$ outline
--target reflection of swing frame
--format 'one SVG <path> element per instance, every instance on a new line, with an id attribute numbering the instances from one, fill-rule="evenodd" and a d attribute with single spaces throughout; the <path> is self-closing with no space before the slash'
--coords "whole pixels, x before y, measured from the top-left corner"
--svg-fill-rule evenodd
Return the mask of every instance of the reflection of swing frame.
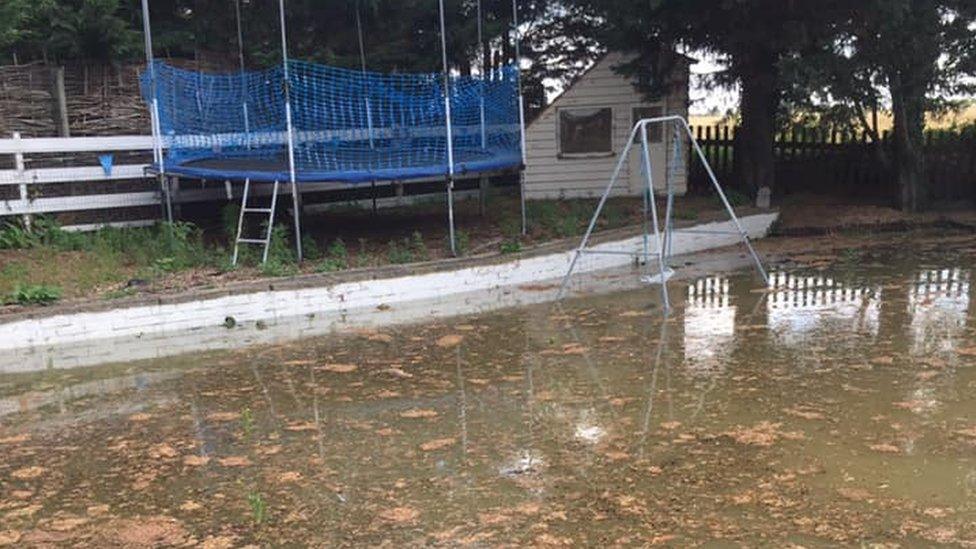
<path id="1" fill-rule="evenodd" d="M 648 271 L 644 279 L 652 284 L 660 281 L 664 311 L 671 309 L 666 280 L 672 275 L 668 265 L 672 252 L 672 238 L 675 233 L 732 235 L 740 237 L 752 258 L 763 281 L 768 284 L 768 277 L 759 256 L 753 247 L 747 234 L 742 226 L 686 120 L 676 115 L 642 119 L 635 124 L 583 238 L 575 252 L 561 286 L 559 297 L 563 296 L 581 255 L 588 254 L 603 254 L 632 255 L 647 266 Z M 646 128 L 656 124 L 673 126 L 674 134 L 673 145 L 676 159 L 680 165 L 682 140 L 688 140 L 705 169 L 715 191 L 733 222 L 736 231 L 675 229 L 673 225 L 674 196 L 675 192 L 671 170 L 667 172 L 665 189 L 666 199 L 663 230 L 660 228 L 651 167 L 650 150 Z M 618 182 L 621 172 L 632 148 L 639 141 L 641 149 L 641 168 L 647 185 L 644 194 L 644 223 L 642 252 L 588 249 L 588 245 L 598 219 L 614 187 Z M 649 245 L 650 234 L 647 228 L 648 211 L 650 213 L 656 250 L 651 252 Z M 655 257 L 659 268 L 659 274 L 651 277 L 649 261 Z"/>

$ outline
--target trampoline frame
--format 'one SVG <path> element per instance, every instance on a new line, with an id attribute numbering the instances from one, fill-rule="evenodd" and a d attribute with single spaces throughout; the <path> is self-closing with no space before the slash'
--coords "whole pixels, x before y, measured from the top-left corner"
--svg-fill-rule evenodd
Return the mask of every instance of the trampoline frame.
<path id="1" fill-rule="evenodd" d="M 524 183 L 524 170 L 526 159 L 524 96 L 521 79 L 521 36 L 517 0 L 512 0 L 512 18 L 516 69 L 519 74 L 517 81 L 520 149 L 521 157 L 517 162 L 499 164 L 472 162 L 456 164 L 453 139 L 450 70 L 448 62 L 444 0 L 439 0 L 440 41 L 443 70 L 446 143 L 447 144 L 446 175 L 441 164 L 431 165 L 406 174 L 401 170 L 366 172 L 361 180 L 353 179 L 350 183 L 383 181 L 402 182 L 411 179 L 445 175 L 451 254 L 457 255 L 455 228 L 453 191 L 457 174 L 478 174 L 507 169 L 517 168 L 523 236 L 527 231 L 527 222 Z M 241 180 L 250 182 L 258 174 L 217 170 L 196 169 L 166 165 L 158 102 L 157 80 L 154 61 L 149 0 L 142 0 L 142 18 L 149 85 L 151 96 L 150 115 L 155 173 L 158 177 L 163 200 L 164 214 L 168 222 L 173 223 L 173 208 L 169 177 L 179 176 L 203 179 Z M 300 182 L 311 181 L 330 182 L 325 173 L 300 174 L 295 165 L 295 129 L 293 125 L 289 85 L 289 64 L 285 10 L 285 0 L 278 0 L 280 32 L 284 78 L 284 101 L 286 125 L 287 159 L 287 172 L 281 171 L 268 173 L 266 179 L 258 175 L 257 179 L 275 183 L 275 189 L 286 176 L 291 188 L 295 243 L 298 261 L 303 261 L 301 217 L 302 213 Z M 235 13 L 237 20 L 238 53 L 241 73 L 244 74 L 243 38 L 239 0 L 235 0 Z M 365 73 L 365 55 L 362 34 L 362 24 L 357 6 L 356 19 L 362 68 Z M 478 22 L 479 46 L 483 48 L 481 0 L 478 0 Z M 484 96 L 481 100 L 481 132 L 483 145 L 485 132 Z M 246 133 L 250 131 L 248 127 L 248 108 L 246 101 L 242 106 Z M 370 122 L 369 147 L 373 147 L 372 123 Z"/>

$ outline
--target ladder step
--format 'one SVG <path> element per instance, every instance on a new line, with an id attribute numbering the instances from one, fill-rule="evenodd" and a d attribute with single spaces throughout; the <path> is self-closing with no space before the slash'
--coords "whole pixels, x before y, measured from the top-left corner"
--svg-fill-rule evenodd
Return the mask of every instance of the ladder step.
<path id="1" fill-rule="evenodd" d="M 262 239 L 245 239 L 241 238 L 243 239 L 239 239 L 236 241 L 240 243 L 257 244 L 262 244 L 262 245 L 266 244 L 266 240 Z"/>
<path id="2" fill-rule="evenodd" d="M 270 214 L 272 209 L 268 208 L 244 208 L 243 211 L 245 213 L 259 213 Z"/>

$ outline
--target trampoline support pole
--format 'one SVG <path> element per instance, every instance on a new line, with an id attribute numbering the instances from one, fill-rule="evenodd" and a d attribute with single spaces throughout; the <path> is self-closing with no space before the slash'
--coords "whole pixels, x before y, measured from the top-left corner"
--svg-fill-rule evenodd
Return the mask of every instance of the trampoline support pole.
<path id="1" fill-rule="evenodd" d="M 285 0 L 279 0 L 279 9 L 282 55 L 282 64 L 284 80 L 284 92 L 288 158 L 289 172 L 294 211 L 293 219 L 295 232 L 294 236 L 298 263 L 303 262 L 303 254 L 301 228 L 301 202 L 296 173 L 295 156 L 295 137 L 290 100 L 290 83 L 285 10 Z"/>
<path id="2" fill-rule="evenodd" d="M 446 181 L 447 190 L 448 206 L 449 230 L 450 247 L 452 255 L 456 257 L 457 255 L 455 235 L 454 210 L 454 200 L 453 195 L 454 181 L 453 177 L 448 177 Z"/>

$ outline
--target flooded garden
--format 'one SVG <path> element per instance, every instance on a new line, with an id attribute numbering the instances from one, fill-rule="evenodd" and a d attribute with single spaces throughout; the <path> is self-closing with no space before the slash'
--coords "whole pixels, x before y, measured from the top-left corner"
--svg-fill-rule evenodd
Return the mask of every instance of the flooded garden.
<path id="1" fill-rule="evenodd" d="M 774 260 L 768 289 L 749 271 L 671 282 L 674 311 L 665 320 L 656 288 L 651 288 L 336 336 L 148 361 L 0 377 L 0 546 L 273 546 L 698 545 L 713 542 L 748 545 L 976 546 L 976 321 L 970 275 L 976 263 L 976 236 L 918 234 L 858 239 L 818 252 L 790 253 L 790 238 L 764 244 Z"/>

